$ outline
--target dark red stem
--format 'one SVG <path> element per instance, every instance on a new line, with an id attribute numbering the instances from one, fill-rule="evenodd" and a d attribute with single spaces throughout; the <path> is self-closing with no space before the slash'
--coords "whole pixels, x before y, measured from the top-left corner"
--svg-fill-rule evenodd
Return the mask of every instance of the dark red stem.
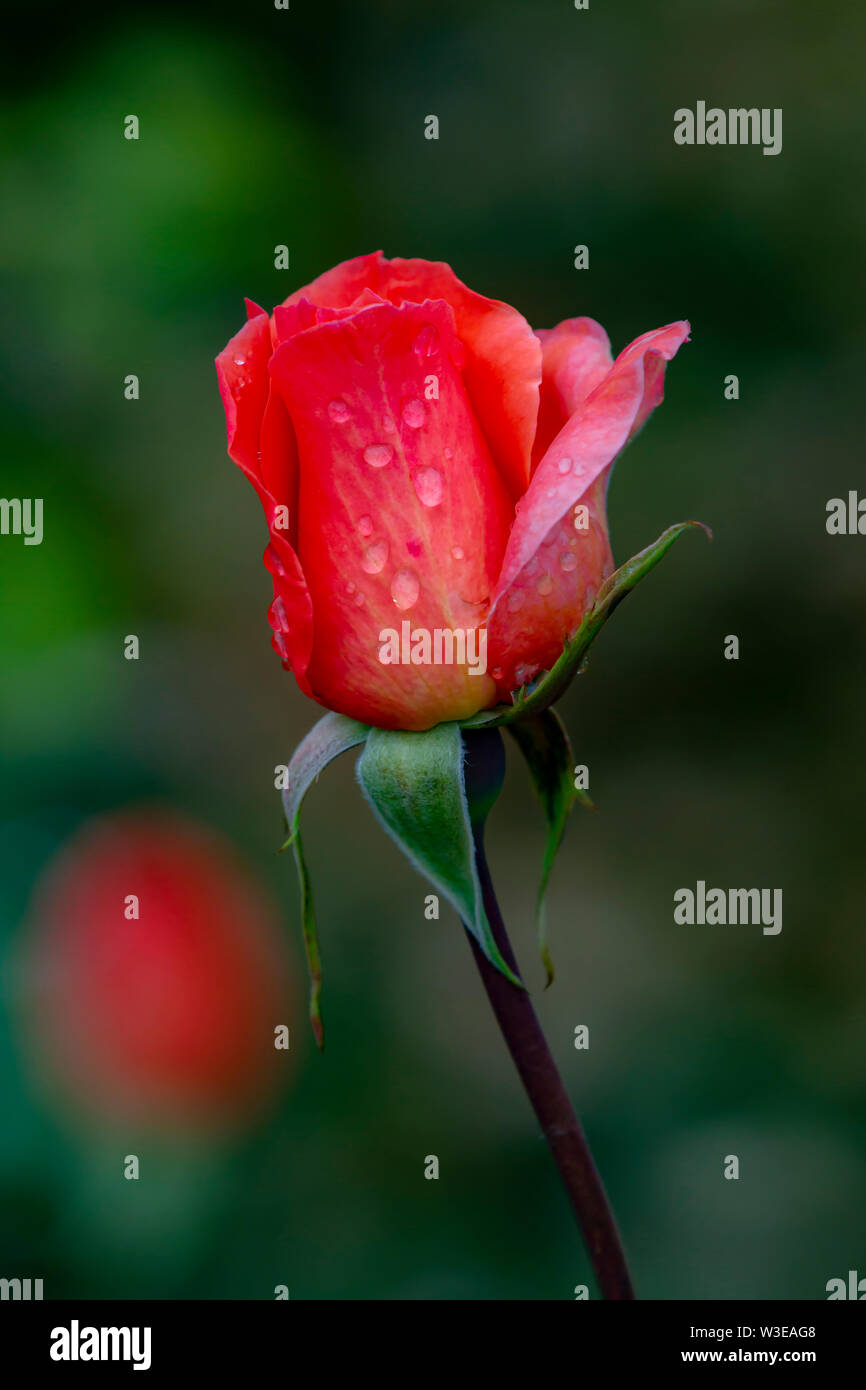
<path id="1" fill-rule="evenodd" d="M 557 1167 L 584 1238 L 602 1297 L 607 1300 L 633 1300 L 635 1296 L 615 1220 L 585 1135 L 572 1106 L 543 1033 L 528 993 L 514 986 L 486 958 L 473 937 L 467 933 L 487 996 Z M 488 920 L 501 954 L 518 978 L 519 972 L 493 888 L 483 846 L 483 830 L 475 828 L 475 854 Z"/>

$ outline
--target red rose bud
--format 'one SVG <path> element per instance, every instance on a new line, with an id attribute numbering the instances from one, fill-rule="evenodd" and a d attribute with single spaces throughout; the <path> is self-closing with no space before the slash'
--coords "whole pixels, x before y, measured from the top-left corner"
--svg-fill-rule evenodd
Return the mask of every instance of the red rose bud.
<path id="1" fill-rule="evenodd" d="M 422 730 L 494 706 L 552 666 L 613 568 L 604 506 L 612 463 L 662 398 L 665 366 L 689 335 L 683 321 L 642 335 L 613 360 L 605 331 L 588 317 L 535 332 L 515 309 L 469 290 L 444 263 L 394 259 L 376 253 L 345 262 L 289 297 L 271 316 L 248 301 L 249 320 L 216 360 L 227 420 L 229 454 L 251 480 L 264 506 L 271 538 L 264 559 L 273 578 L 274 600 L 269 612 L 275 649 L 304 692 L 331 709 L 377 727 Z"/>
<path id="2" fill-rule="evenodd" d="M 25 952 L 32 983 L 31 1031 L 51 1081 L 91 1117 L 187 1129 L 223 1129 L 243 1124 L 285 1080 L 288 1062 L 286 1048 L 275 1046 L 277 1027 L 288 1024 L 291 1005 L 288 968 L 274 909 L 248 874 L 234 860 L 231 847 L 209 832 L 173 815 L 133 809 L 85 825 L 49 866 L 37 887 Z"/>

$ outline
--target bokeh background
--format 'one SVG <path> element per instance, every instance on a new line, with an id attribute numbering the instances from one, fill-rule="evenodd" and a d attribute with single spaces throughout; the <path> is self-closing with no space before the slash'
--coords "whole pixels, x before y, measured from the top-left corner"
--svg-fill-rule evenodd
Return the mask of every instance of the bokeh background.
<path id="1" fill-rule="evenodd" d="M 582 312 L 602 320 L 615 346 L 682 315 L 694 334 L 669 371 L 666 403 L 618 465 L 610 493 L 612 540 L 620 560 L 685 516 L 712 524 L 714 545 L 690 534 L 617 614 L 561 708 L 600 811 L 574 814 L 548 902 L 558 981 L 544 994 L 531 925 L 544 831 L 516 759 L 489 829 L 491 860 L 519 956 L 612 1195 L 643 1297 L 823 1298 L 827 1279 L 866 1266 L 863 786 L 866 539 L 825 535 L 826 499 L 866 485 L 862 453 L 864 14 L 841 0 L 619 0 L 579 13 L 565 0 L 440 0 L 428 7 L 391 0 L 213 4 L 42 6 L 19 14 L 2 81 L 4 495 L 45 497 L 45 543 L 0 539 L 0 904 L 4 963 L 0 1047 L 0 1275 L 44 1278 L 46 1297 L 272 1298 L 276 1283 L 313 1299 L 567 1299 L 590 1274 L 564 1196 L 491 1019 L 456 919 L 424 920 L 424 886 L 374 824 L 354 784 L 351 755 L 325 775 L 306 802 L 306 840 L 322 924 L 327 1052 L 320 1058 L 308 1040 L 294 866 L 276 855 L 283 823 L 272 774 L 317 716 L 270 651 L 262 514 L 248 485 L 228 460 L 212 359 L 241 321 L 243 294 L 269 306 L 335 262 L 368 249 L 447 260 L 472 287 L 514 303 L 539 327 Z M 121 1177 L 131 1135 L 70 1120 L 39 1085 L 20 1020 L 32 893 L 56 852 L 92 816 L 155 800 L 222 833 L 278 908 L 297 983 L 286 1088 L 268 1114 L 226 1139 L 135 1136 L 142 1179 Z M 784 108 L 784 152 L 674 145 L 673 110 L 696 103 Z M 714 885 L 782 887 L 785 928 L 675 926 L 672 892 L 701 878 Z M 141 400 L 123 400 L 123 377 L 140 374 Z M 141 637 L 140 661 L 122 660 L 125 634 Z M 274 270 L 275 244 L 291 247 L 291 270 Z M 590 270 L 573 269 L 574 244 L 590 246 Z M 740 401 L 723 399 L 725 374 L 740 376 Z M 740 661 L 722 659 L 728 633 L 740 635 Z M 137 144 L 121 137 L 127 113 L 142 123 Z M 440 116 L 439 142 L 422 138 L 426 114 Z M 740 1155 L 740 1181 L 721 1177 L 729 1153 Z M 440 1157 L 439 1183 L 422 1178 L 428 1153 Z M 578 1023 L 590 1026 L 588 1053 L 571 1044 Z"/>

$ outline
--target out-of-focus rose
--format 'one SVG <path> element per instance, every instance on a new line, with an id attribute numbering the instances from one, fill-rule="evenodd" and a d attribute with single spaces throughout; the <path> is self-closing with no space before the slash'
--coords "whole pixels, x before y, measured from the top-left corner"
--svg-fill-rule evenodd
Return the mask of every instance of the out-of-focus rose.
<path id="1" fill-rule="evenodd" d="M 25 948 L 29 1032 L 43 1068 L 79 1111 L 108 1120 L 179 1129 L 228 1129 L 246 1121 L 285 1080 L 289 1053 L 274 1048 L 276 1026 L 287 1023 L 291 1002 L 288 965 L 273 907 L 222 840 L 180 816 L 147 810 L 126 810 L 86 824 L 49 865 L 35 891 Z"/>
<path id="2" fill-rule="evenodd" d="M 275 649 L 304 692 L 329 708 L 378 727 L 423 730 L 445 720 L 461 720 L 504 699 L 554 663 L 613 566 L 604 503 L 612 462 L 662 398 L 665 366 L 688 336 L 689 324 L 680 321 L 640 336 L 613 360 L 605 331 L 591 318 L 574 318 L 535 333 L 517 310 L 467 289 L 445 263 L 386 258 L 376 253 L 347 261 L 292 295 L 270 316 L 248 301 L 249 319 L 216 360 L 227 420 L 229 454 L 251 480 L 264 506 L 271 538 L 264 554 L 276 595 L 269 611 Z M 487 673 L 459 664 L 383 664 L 381 634 L 406 622 L 416 631 L 485 632 Z"/>

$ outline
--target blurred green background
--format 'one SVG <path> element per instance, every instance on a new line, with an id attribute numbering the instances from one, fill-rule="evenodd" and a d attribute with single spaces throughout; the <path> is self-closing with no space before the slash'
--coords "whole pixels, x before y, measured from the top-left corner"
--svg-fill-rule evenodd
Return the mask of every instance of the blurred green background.
<path id="1" fill-rule="evenodd" d="M 16 968 L 32 886 L 55 851 L 88 816 L 155 796 L 225 833 L 281 904 L 299 981 L 304 975 L 293 864 L 275 854 L 283 826 L 272 774 L 317 716 L 270 650 L 262 515 L 249 486 L 228 460 L 212 358 L 242 321 L 244 294 L 269 307 L 332 264 L 366 250 L 447 260 L 470 286 L 513 303 L 538 327 L 584 313 L 603 321 L 616 351 L 645 330 L 688 316 L 694 337 L 669 370 L 667 401 L 617 467 L 610 494 L 611 536 L 619 561 L 685 516 L 712 524 L 714 545 L 689 535 L 617 614 L 561 708 L 600 811 L 575 814 L 550 890 L 549 914 L 558 981 L 544 994 L 531 925 L 543 843 L 541 817 L 516 759 L 489 828 L 491 862 L 515 945 L 611 1193 L 644 1298 L 824 1298 L 827 1279 L 866 1266 L 864 1043 L 863 709 L 866 692 L 866 539 L 825 535 L 825 501 L 866 484 L 862 453 L 864 14 L 847 3 L 805 0 L 620 0 L 579 13 L 567 2 L 308 3 L 258 4 L 39 7 L 20 20 L 2 82 L 4 495 L 45 497 L 45 543 L 0 538 L 0 747 L 3 765 L 0 896 L 5 968 L 0 1049 L 0 1275 L 44 1277 L 46 1297 L 272 1298 L 275 1283 L 318 1299 L 568 1299 L 590 1272 L 565 1199 L 491 1018 L 455 916 L 424 921 L 425 886 L 371 821 L 346 758 L 310 794 L 305 824 L 324 947 L 327 1053 L 316 1056 L 299 1002 L 293 1021 L 294 1081 L 272 1116 L 228 1145 L 142 1144 L 143 1179 L 121 1181 L 123 1141 L 67 1126 L 33 1084 L 16 1024 Z M 672 112 L 696 103 L 784 108 L 784 149 L 676 147 Z M 782 887 L 785 928 L 675 926 L 672 893 L 701 877 L 710 885 Z M 122 660 L 122 638 L 140 635 L 141 660 Z M 123 377 L 141 376 L 141 400 L 123 400 Z M 740 635 L 740 661 L 722 659 L 726 634 Z M 274 270 L 275 244 L 290 245 L 291 270 Z M 590 246 L 590 270 L 573 269 L 574 244 Z M 728 1153 L 740 1155 L 740 1181 L 722 1179 Z M 422 138 L 426 114 L 440 116 L 439 142 Z M 740 401 L 723 399 L 726 374 L 740 376 Z M 590 1025 L 590 1051 L 571 1045 L 578 1023 Z M 139 142 L 122 139 L 127 113 L 141 121 Z M 429 1153 L 440 1156 L 440 1182 L 422 1178 Z"/>

